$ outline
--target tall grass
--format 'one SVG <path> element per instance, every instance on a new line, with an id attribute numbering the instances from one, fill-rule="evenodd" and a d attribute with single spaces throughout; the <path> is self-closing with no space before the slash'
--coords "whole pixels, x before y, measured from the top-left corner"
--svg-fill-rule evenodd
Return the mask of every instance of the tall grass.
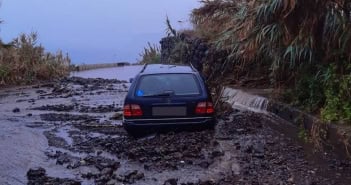
<path id="1" fill-rule="evenodd" d="M 304 105 L 308 105 L 308 109 L 318 112 L 327 120 L 345 120 L 351 124 L 351 98 L 350 94 L 351 74 L 351 20 L 351 1 L 347 0 L 227 0 L 203 0 L 200 8 L 194 9 L 191 16 L 197 35 L 209 41 L 217 52 L 225 52 L 227 55 L 226 59 L 210 65 L 226 65 L 225 69 L 232 78 L 241 78 L 249 73 L 250 78 L 264 77 L 275 87 L 288 87 L 296 90 L 294 96 L 303 95 L 297 98 Z M 318 79 L 333 74 L 334 78 Z"/>
<path id="2" fill-rule="evenodd" d="M 153 46 L 151 43 L 148 43 L 148 46 L 143 48 L 145 49 L 143 51 L 140 55 L 141 59 L 139 62 L 141 64 L 147 64 L 160 63 L 161 61 L 161 54 L 160 47 L 154 44 Z"/>
<path id="3" fill-rule="evenodd" d="M 342 60 L 350 64 L 351 58 L 351 2 L 347 0 L 262 0 L 258 1 L 254 0 L 217 0 L 209 1 L 205 0 L 200 8 L 194 10 L 192 14 L 192 20 L 199 36 L 207 38 L 220 50 L 224 50 L 228 52 L 228 61 L 238 64 L 244 70 L 253 63 L 261 63 L 266 62 L 270 64 L 270 70 L 273 82 L 284 80 L 289 77 L 294 77 L 301 67 L 308 65 L 313 65 L 333 63 L 338 63 Z"/>
<path id="4" fill-rule="evenodd" d="M 50 80 L 58 78 L 63 77 L 69 74 L 70 59 L 68 55 L 64 55 L 61 50 L 55 54 L 46 52 L 43 46 L 37 43 L 37 38 L 38 38 L 36 33 L 32 33 L 28 35 L 22 34 L 17 38 L 13 40 L 9 45 L 1 44 L 0 49 L 0 85 L 23 84 L 30 84 L 39 81 Z"/>

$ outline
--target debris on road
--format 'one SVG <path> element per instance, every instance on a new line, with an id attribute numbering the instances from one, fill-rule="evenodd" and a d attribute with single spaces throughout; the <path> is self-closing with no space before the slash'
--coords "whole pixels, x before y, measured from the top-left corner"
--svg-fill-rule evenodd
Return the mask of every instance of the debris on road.
<path id="1" fill-rule="evenodd" d="M 141 138 L 129 137 L 121 125 L 123 97 L 129 84 L 120 80 L 86 79 L 73 77 L 65 79 L 59 84 L 47 87 L 40 86 L 26 91 L 29 95 L 26 100 L 18 101 L 17 96 L 11 94 L 6 99 L 21 108 L 20 112 L 27 116 L 13 118 L 9 117 L 1 118 L 11 122 L 24 122 L 28 129 L 32 129 L 35 133 L 42 132 L 47 139 L 48 148 L 44 155 L 48 158 L 47 165 L 40 168 L 32 168 L 27 173 L 28 184 L 102 184 L 181 185 L 282 184 L 346 184 L 351 184 L 351 161 L 339 158 L 331 154 L 326 155 L 322 152 L 313 151 L 308 144 L 301 143 L 278 131 L 272 125 L 282 124 L 264 114 L 223 108 L 226 113 L 219 116 L 217 125 L 214 131 L 208 130 L 162 132 Z M 72 179 L 60 177 L 49 177 L 46 172 L 53 171 L 52 166 L 62 169 L 76 177 Z"/>

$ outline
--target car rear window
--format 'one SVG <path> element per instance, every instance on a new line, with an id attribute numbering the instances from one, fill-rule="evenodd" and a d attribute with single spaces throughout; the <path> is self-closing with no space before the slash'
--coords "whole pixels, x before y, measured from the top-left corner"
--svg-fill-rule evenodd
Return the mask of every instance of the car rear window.
<path id="1" fill-rule="evenodd" d="M 150 96 L 162 93 L 168 92 L 172 92 L 172 94 L 180 96 L 183 95 L 199 95 L 200 91 L 197 79 L 196 79 L 195 75 L 191 74 L 157 74 L 155 75 L 146 75 L 142 76 L 138 84 L 135 92 L 136 96 Z"/>

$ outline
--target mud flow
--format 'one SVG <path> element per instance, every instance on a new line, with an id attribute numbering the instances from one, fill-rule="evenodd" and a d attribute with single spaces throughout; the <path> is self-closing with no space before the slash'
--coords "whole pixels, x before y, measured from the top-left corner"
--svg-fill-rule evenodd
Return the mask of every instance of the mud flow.
<path id="1" fill-rule="evenodd" d="M 310 151 L 302 144 L 275 129 L 276 125 L 285 127 L 284 123 L 264 114 L 240 110 L 230 110 L 218 117 L 218 123 L 215 130 L 199 130 L 156 133 L 150 134 L 140 138 L 129 137 L 121 125 L 123 100 L 130 84 L 125 81 L 109 79 L 70 77 L 57 83 L 21 88 L 6 89 L 0 93 L 0 138 L 1 149 L 0 154 L 0 184 L 64 184 L 68 185 L 83 184 L 98 184 L 185 185 L 276 184 L 351 184 L 351 160 L 341 160 L 328 153 Z"/>

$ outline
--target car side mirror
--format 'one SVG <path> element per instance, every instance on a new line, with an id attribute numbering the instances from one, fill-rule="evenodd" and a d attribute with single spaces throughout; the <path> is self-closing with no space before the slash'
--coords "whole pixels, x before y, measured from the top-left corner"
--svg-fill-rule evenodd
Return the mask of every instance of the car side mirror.
<path id="1" fill-rule="evenodd" d="M 135 80 L 132 78 L 130 78 L 129 81 L 131 83 Z"/>

